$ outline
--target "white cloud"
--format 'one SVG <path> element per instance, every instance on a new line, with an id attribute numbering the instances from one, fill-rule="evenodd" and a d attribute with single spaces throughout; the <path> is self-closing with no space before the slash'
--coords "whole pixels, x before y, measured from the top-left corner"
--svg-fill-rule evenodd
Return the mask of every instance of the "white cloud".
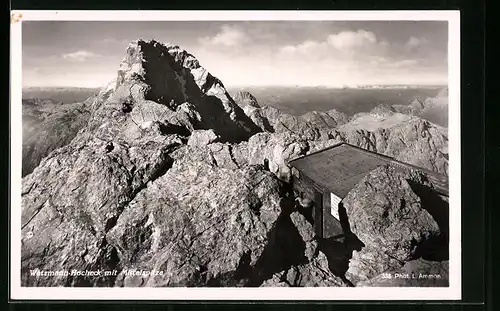
<path id="1" fill-rule="evenodd" d="M 353 31 L 343 31 L 336 34 L 332 34 L 328 36 L 327 41 L 330 45 L 340 50 L 345 49 L 349 49 L 363 47 L 368 45 L 372 45 L 377 43 L 377 39 L 374 33 L 363 30 L 359 30 L 355 32 Z"/>
<path id="2" fill-rule="evenodd" d="M 335 85 L 350 84 L 415 83 L 443 80 L 442 68 L 431 68 L 425 65 L 422 60 L 429 59 L 428 52 L 424 55 L 420 48 L 429 41 L 423 38 L 410 37 L 401 42 L 393 42 L 389 43 L 386 39 L 377 37 L 374 33 L 362 29 L 355 31 L 342 31 L 326 35 L 323 40 L 308 40 L 291 45 L 281 46 L 274 62 L 278 67 L 282 68 L 282 76 L 290 76 L 304 83 L 328 84 Z M 300 72 L 294 76 L 291 72 L 285 75 L 284 71 L 290 71 L 289 68 L 300 68 Z M 409 44 L 413 48 L 408 48 Z M 426 49 L 430 48 L 426 44 Z"/>
<path id="3" fill-rule="evenodd" d="M 75 61 L 82 62 L 90 58 L 96 57 L 100 56 L 98 54 L 88 51 L 82 50 L 80 50 L 75 52 L 63 54 L 62 57 L 65 59 Z"/>
<path id="4" fill-rule="evenodd" d="M 378 40 L 375 34 L 361 29 L 357 31 L 343 31 L 328 35 L 323 41 L 317 41 L 307 40 L 301 43 L 294 45 L 288 45 L 281 48 L 280 52 L 289 56 L 295 54 L 307 54 L 322 58 L 323 57 L 340 59 L 341 58 L 371 58 L 385 55 L 390 47 L 389 43 L 382 40 Z"/>
<path id="5" fill-rule="evenodd" d="M 324 42 L 320 42 L 311 40 L 307 40 L 297 45 L 287 45 L 281 48 L 279 52 L 292 54 L 295 53 L 301 53 L 306 54 L 311 52 L 315 52 L 316 53 L 322 50 L 327 46 Z"/>
<path id="6" fill-rule="evenodd" d="M 410 37 L 406 44 L 406 47 L 411 48 L 413 48 L 421 45 L 427 43 L 427 40 L 424 38 L 418 38 L 411 36 L 413 37 Z"/>
<path id="7" fill-rule="evenodd" d="M 250 37 L 241 29 L 237 27 L 230 25 L 222 25 L 220 31 L 215 36 L 211 37 L 204 37 L 199 39 L 199 42 L 204 45 L 220 45 L 230 47 L 235 47 L 240 46 L 250 41 Z"/>
<path id="8" fill-rule="evenodd" d="M 414 47 L 419 46 L 427 42 L 424 38 L 411 37 L 406 41 L 399 43 L 390 43 L 383 39 L 379 38 L 372 32 L 361 29 L 356 31 L 342 31 L 327 35 L 325 39 L 317 41 L 307 40 L 295 45 L 287 45 L 280 48 L 279 51 L 281 56 L 293 62 L 306 56 L 308 60 L 321 61 L 327 64 L 335 64 L 335 68 L 343 68 L 346 70 L 377 70 L 401 68 L 415 68 L 422 65 L 420 58 L 415 52 Z"/>

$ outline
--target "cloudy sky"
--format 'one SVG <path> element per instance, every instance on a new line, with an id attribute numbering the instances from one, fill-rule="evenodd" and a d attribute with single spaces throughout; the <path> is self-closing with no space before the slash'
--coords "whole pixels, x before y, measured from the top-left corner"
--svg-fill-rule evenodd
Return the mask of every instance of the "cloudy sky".
<path id="1" fill-rule="evenodd" d="M 73 22 L 29 21 L 23 23 L 23 86 L 63 86 L 96 87 L 103 86 L 116 77 L 116 72 L 129 42 L 140 38 L 175 43 L 197 57 L 200 63 L 227 86 L 334 86 L 369 84 L 447 84 L 447 22 L 413 21 L 305 21 L 183 22 Z"/>

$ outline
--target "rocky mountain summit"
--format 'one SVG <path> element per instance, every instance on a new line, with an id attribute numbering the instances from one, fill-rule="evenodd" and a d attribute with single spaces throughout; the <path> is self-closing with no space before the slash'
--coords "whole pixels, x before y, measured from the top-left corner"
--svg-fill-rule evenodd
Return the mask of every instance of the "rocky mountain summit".
<path id="1" fill-rule="evenodd" d="M 310 218 L 296 204 L 287 163 L 290 159 L 316 151 L 340 141 L 346 141 L 438 172 L 447 173 L 446 145 L 448 135 L 432 123 L 413 117 L 400 124 L 378 119 L 379 126 L 368 128 L 336 111 L 314 112 L 298 117 L 286 115 L 271 107 L 261 107 L 250 93 L 241 93 L 232 98 L 220 81 L 199 64 L 195 57 L 175 45 L 139 40 L 130 44 L 119 67 L 116 81 L 107 86 L 96 96 L 58 116 L 50 124 L 72 122 L 65 114 L 76 113 L 73 131 L 60 144 L 51 144 L 40 154 L 41 162 L 22 180 L 22 227 L 21 264 L 22 284 L 26 286 L 370 286 L 380 284 L 380 273 L 425 266 L 427 270 L 446 272 L 446 256 L 434 256 L 436 243 L 446 239 L 446 220 L 433 210 L 433 193 L 414 186 L 420 175 L 400 173 L 388 167 L 378 169 L 365 178 L 346 198 L 345 205 L 352 233 L 363 246 L 356 251 L 349 241 L 325 241 L 316 236 Z M 112 271 L 109 275 L 63 273 L 47 276 L 39 271 L 61 271 Z M 366 205 L 379 212 L 372 215 L 364 213 Z M 58 131 L 50 127 L 46 134 L 57 136 Z"/>

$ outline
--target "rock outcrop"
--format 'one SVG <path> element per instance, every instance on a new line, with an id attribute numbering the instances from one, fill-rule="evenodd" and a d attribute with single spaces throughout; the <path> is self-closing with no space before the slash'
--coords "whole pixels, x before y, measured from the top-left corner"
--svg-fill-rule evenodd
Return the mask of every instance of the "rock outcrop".
<path id="1" fill-rule="evenodd" d="M 115 270 L 118 261 L 116 249 L 106 239 L 107 232 L 113 227 L 124 208 L 148 183 L 164 173 L 172 162 L 168 154 L 183 142 L 177 135 L 164 137 L 152 131 L 134 142 L 120 140 L 106 141 L 98 136 L 80 132 L 71 143 L 52 152 L 32 173 L 23 179 L 22 200 L 22 241 L 21 250 L 23 283 L 28 285 L 45 286 L 84 286 L 113 285 L 109 278 L 86 278 L 63 275 L 55 277 L 35 278 L 30 276 L 31 271 L 35 269 L 56 271 L 63 267 L 69 270 Z"/>
<path id="2" fill-rule="evenodd" d="M 247 167 L 243 169 L 230 169 L 218 165 L 209 159 L 200 159 L 207 151 L 185 147 L 173 153 L 174 165 L 168 172 L 150 184 L 129 203 L 107 235 L 107 241 L 117 249 L 121 267 L 128 270 L 135 269 L 163 271 L 163 275 L 159 275 L 148 278 L 120 274 L 116 281 L 116 286 L 240 286 L 252 284 L 259 261 L 267 245 L 267 237 L 273 229 L 280 214 L 283 201 L 280 191 L 281 184 L 272 174 L 255 167 Z"/>
<path id="3" fill-rule="evenodd" d="M 446 127 L 448 127 L 448 111 L 449 107 L 448 103 L 449 101 L 448 92 L 448 88 L 444 88 L 446 89 L 441 90 L 436 97 L 427 98 L 424 103 L 425 107 L 424 108 L 419 115 L 419 116 L 436 124 Z"/>
<path id="4" fill-rule="evenodd" d="M 395 113 L 396 112 L 412 115 L 419 115 L 425 107 L 426 106 L 423 101 L 418 98 L 414 98 L 408 105 L 394 105 L 391 107 Z"/>
<path id="5" fill-rule="evenodd" d="M 351 231 L 365 246 L 359 251 L 354 251 L 347 273 L 349 279 L 354 283 L 368 280 L 388 270 L 394 269 L 398 271 L 403 264 L 417 257 L 418 247 L 427 241 L 440 234 L 440 227 L 430 213 L 423 207 L 421 198 L 414 192 L 407 178 L 413 176 L 406 176 L 390 166 L 382 166 L 372 171 L 352 189 L 343 201 Z"/>
<path id="6" fill-rule="evenodd" d="M 403 113 L 404 114 L 417 116 L 443 127 L 448 127 L 448 88 L 444 88 L 434 97 L 429 97 L 424 99 L 414 98 L 409 104 L 403 105 L 395 105 L 389 106 L 385 105 L 386 107 L 382 108 L 382 104 L 371 111 L 373 112 L 377 110 L 389 108 L 393 112 Z"/>
<path id="7" fill-rule="evenodd" d="M 104 90 L 88 104 L 91 111 L 88 123 L 69 144 L 52 152 L 32 173 L 23 179 L 22 200 L 22 266 L 23 284 L 52 286 L 67 285 L 89 285 L 94 286 L 115 284 L 113 278 L 93 278 L 67 275 L 39 278 L 29 276 L 32 269 L 51 270 L 61 267 L 79 270 L 116 269 L 121 261 L 118 247 L 110 243 L 107 235 L 115 226 L 124 210 L 148 184 L 164 174 L 173 164 L 171 153 L 188 142 L 188 138 L 195 129 L 209 129 L 204 135 L 197 131 L 190 141 L 204 144 L 212 142 L 216 133 L 228 141 L 246 138 L 253 134 L 251 121 L 231 99 L 220 82 L 199 65 L 193 57 L 175 46 L 163 46 L 156 42 L 137 41 L 127 47 L 127 55 L 121 65 L 116 84 Z"/>
<path id="8" fill-rule="evenodd" d="M 242 143 L 237 147 L 245 150 L 240 153 L 246 155 L 247 162 L 250 164 L 264 164 L 266 160 L 269 162 L 269 170 L 282 180 L 286 181 L 290 181 L 291 175 L 291 170 L 288 164 L 288 160 L 305 154 L 309 148 L 309 146 L 306 140 L 299 136 L 288 132 L 282 133 L 260 133 L 251 137 L 248 142 Z"/>
<path id="9" fill-rule="evenodd" d="M 197 146 L 207 145 L 214 142 L 218 141 L 220 138 L 213 130 L 196 130 L 191 133 L 191 134 L 187 143 L 188 145 Z"/>
<path id="10" fill-rule="evenodd" d="M 295 266 L 282 272 L 274 274 L 271 279 L 265 281 L 261 286 L 268 287 L 347 287 L 346 283 L 340 278 L 336 276 L 329 270 L 328 261 L 325 255 L 321 251 L 314 260 L 306 264 Z"/>
<path id="11" fill-rule="evenodd" d="M 257 108 L 247 105 L 244 109 L 245 112 L 252 120 L 256 124 L 264 131 L 276 133 L 290 132 L 302 136 L 308 140 L 322 140 L 331 138 L 333 130 L 337 127 L 346 123 L 347 119 L 345 115 L 335 110 L 320 112 L 314 111 L 298 117 L 286 114 L 273 107 L 267 107 Z"/>
<path id="12" fill-rule="evenodd" d="M 355 120 L 335 128 L 320 128 L 312 126 L 308 123 L 307 128 L 303 130 L 291 130 L 295 127 L 276 126 L 277 131 L 269 136 L 284 137 L 290 137 L 298 142 L 303 141 L 311 146 L 311 152 L 342 142 L 346 142 L 368 150 L 383 154 L 394 158 L 400 161 L 415 165 L 448 176 L 448 138 L 446 130 L 418 117 L 409 117 L 405 115 L 389 119 L 371 114 L 364 116 L 362 120 Z M 251 114 L 251 118 L 258 124 L 265 124 L 267 119 L 258 120 Z"/>
<path id="13" fill-rule="evenodd" d="M 371 114 L 352 120 L 347 124 L 339 128 L 341 134 L 342 140 L 368 150 L 387 155 L 401 161 L 431 170 L 448 176 L 448 139 L 447 130 L 420 118 L 399 114 L 390 115 L 389 117 L 382 117 Z"/>
<path id="14" fill-rule="evenodd" d="M 347 117 L 342 113 L 334 109 L 327 111 L 315 111 L 309 112 L 301 116 L 307 123 L 317 128 L 324 129 L 333 129 L 338 127 L 348 122 Z"/>

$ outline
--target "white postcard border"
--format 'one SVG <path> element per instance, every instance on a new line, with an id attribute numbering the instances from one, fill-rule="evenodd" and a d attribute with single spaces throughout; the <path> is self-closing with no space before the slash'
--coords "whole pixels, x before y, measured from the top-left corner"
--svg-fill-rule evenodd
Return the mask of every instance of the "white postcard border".
<path id="1" fill-rule="evenodd" d="M 461 288 L 461 170 L 460 147 L 460 11 L 207 11 L 11 11 L 11 59 L 10 148 L 11 154 L 10 197 L 11 201 L 10 212 L 10 298 L 16 300 L 209 300 L 291 300 L 295 301 L 330 300 L 460 300 L 462 295 Z M 43 21 L 41 20 L 64 21 L 196 21 L 283 20 L 340 20 L 344 21 L 367 20 L 405 20 L 448 21 L 448 76 L 449 98 L 449 141 L 450 233 L 449 288 L 411 288 L 403 287 L 389 288 L 367 287 L 344 288 L 330 287 L 306 288 L 284 288 L 276 287 L 254 288 L 71 288 L 59 287 L 53 288 L 39 287 L 33 288 L 21 286 L 21 208 L 22 110 L 22 21 Z"/>

